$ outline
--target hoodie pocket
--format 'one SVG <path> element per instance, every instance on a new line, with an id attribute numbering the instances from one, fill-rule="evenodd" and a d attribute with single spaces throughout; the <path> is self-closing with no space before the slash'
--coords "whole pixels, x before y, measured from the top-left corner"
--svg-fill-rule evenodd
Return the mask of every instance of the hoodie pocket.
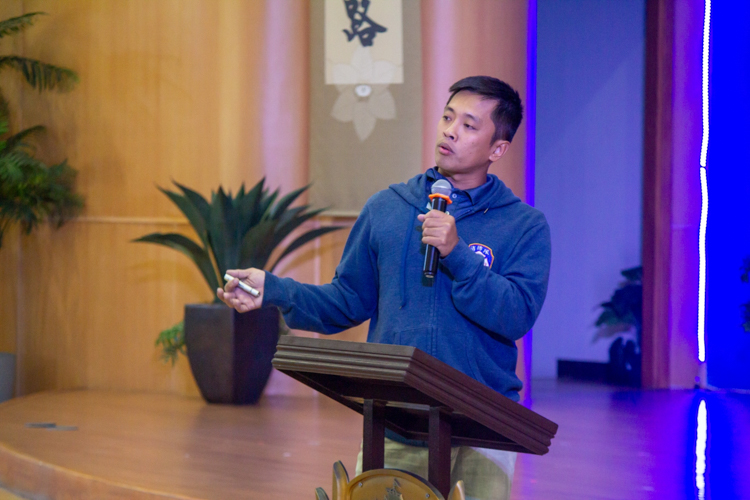
<path id="1" fill-rule="evenodd" d="M 492 338 L 485 333 L 479 333 L 472 336 L 465 344 L 467 363 L 473 377 L 478 381 L 503 394 L 508 395 L 521 389 L 521 384 L 515 372 L 517 359 L 517 350 L 514 344 L 508 345 Z"/>

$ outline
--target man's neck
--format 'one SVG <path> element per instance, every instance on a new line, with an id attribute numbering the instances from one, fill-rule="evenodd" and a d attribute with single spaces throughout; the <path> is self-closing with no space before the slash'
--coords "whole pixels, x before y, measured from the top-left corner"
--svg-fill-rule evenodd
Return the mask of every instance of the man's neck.
<path id="1" fill-rule="evenodd" d="M 439 167 L 438 168 L 438 172 L 449 180 L 454 188 L 465 191 L 481 186 L 487 181 L 487 175 L 488 169 L 480 170 L 474 172 L 456 173 L 448 172 Z"/>

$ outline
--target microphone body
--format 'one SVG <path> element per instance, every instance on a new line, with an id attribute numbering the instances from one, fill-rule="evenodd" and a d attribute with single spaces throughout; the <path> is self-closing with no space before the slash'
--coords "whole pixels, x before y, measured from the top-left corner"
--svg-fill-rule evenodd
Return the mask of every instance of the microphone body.
<path id="1" fill-rule="evenodd" d="M 445 212 L 449 203 L 452 203 L 450 199 L 450 194 L 452 190 L 452 185 L 446 180 L 441 179 L 436 181 L 433 185 L 430 196 L 432 209 Z M 437 272 L 439 253 L 436 247 L 427 244 L 425 258 L 423 269 L 423 275 L 427 278 L 433 279 Z"/>

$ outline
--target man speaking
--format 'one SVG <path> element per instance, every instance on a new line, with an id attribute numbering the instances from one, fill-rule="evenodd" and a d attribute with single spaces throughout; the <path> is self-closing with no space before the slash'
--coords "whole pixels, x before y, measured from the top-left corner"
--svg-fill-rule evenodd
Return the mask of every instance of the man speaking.
<path id="1" fill-rule="evenodd" d="M 435 150 L 435 167 L 403 184 L 395 184 L 369 198 L 353 227 L 332 283 L 319 286 L 304 284 L 256 269 L 228 271 L 234 278 L 216 293 L 227 305 L 242 313 L 265 305 L 278 306 L 289 327 L 328 334 L 336 333 L 370 319 L 368 342 L 414 346 L 517 402 L 522 385 L 515 373 L 517 358 L 516 341 L 532 328 L 546 295 L 550 261 L 550 232 L 544 214 L 524 203 L 494 175 L 488 173 L 489 166 L 506 153 L 523 116 L 520 95 L 503 81 L 485 76 L 463 78 L 450 87 L 450 96 L 438 123 Z M 467 498 L 487 500 L 509 499 L 516 455 L 512 452 L 456 447 L 452 450 L 451 481 L 464 480 Z M 385 465 L 427 477 L 427 450 L 421 442 L 410 442 L 388 432 L 385 448 Z M 425 255 L 431 245 L 439 254 L 436 273 L 425 272 Z M 445 211 L 433 209 L 433 184 L 440 180 L 450 182 L 438 184 L 435 195 L 444 198 Z M 237 287 L 240 280 L 261 292 L 257 298 Z"/>

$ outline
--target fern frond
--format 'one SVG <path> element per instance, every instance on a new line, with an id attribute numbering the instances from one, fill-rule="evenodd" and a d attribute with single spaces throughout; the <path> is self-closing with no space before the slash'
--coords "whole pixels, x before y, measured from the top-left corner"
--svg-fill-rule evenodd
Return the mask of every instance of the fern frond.
<path id="1" fill-rule="evenodd" d="M 0 59 L 0 70 L 6 67 L 14 69 L 20 72 L 31 86 L 41 92 L 43 90 L 51 90 L 66 91 L 72 89 L 74 85 L 78 82 L 78 77 L 76 73 L 69 69 L 48 64 L 37 60 L 16 56 L 2 56 Z"/>
<path id="2" fill-rule="evenodd" d="M 38 125 L 26 129 L 10 136 L 5 139 L 7 152 L 9 153 L 18 149 L 21 148 L 32 150 L 34 149 L 30 145 L 23 142 L 25 138 L 38 132 L 45 130 L 45 126 Z M 0 134 L 3 133 L 0 126 Z M 0 155 L 3 153 L 0 150 Z"/>
<path id="3" fill-rule="evenodd" d="M 47 15 L 43 12 L 32 12 L 24 15 L 8 19 L 0 22 L 0 38 L 9 35 L 15 34 L 21 31 L 25 28 L 32 25 L 36 16 L 41 15 Z"/>

